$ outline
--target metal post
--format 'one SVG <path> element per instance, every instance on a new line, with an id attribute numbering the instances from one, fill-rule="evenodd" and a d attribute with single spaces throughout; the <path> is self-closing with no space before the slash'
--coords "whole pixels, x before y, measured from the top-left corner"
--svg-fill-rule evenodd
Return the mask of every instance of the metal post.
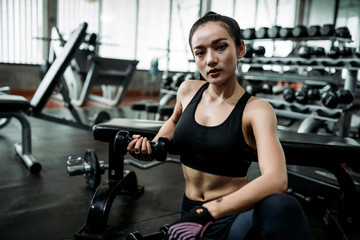
<path id="1" fill-rule="evenodd" d="M 136 17 L 135 22 L 136 20 L 135 25 L 136 23 L 135 30 L 135 44 L 134 55 L 134 59 L 137 59 L 138 37 L 138 33 L 139 17 L 139 0 L 137 0 L 136 3 Z"/>
<path id="2" fill-rule="evenodd" d="M 167 55 L 167 61 L 166 74 L 168 73 L 169 69 L 170 50 L 171 35 L 172 23 L 172 12 L 173 0 L 170 0 L 170 6 L 169 17 L 169 21 L 168 38 Z"/>
<path id="3" fill-rule="evenodd" d="M 348 71 L 344 84 L 344 89 L 349 90 L 350 90 L 354 97 L 356 93 L 357 76 L 358 72 L 358 70 L 348 70 Z M 340 131 L 340 136 L 344 137 L 348 137 L 350 133 L 351 124 L 352 112 L 351 110 L 347 110 L 349 111 L 345 111 L 343 115 L 341 120 Z"/>
<path id="4" fill-rule="evenodd" d="M 339 1 L 339 0 L 335 0 L 334 14 L 333 23 L 336 28 L 337 17 L 338 15 Z"/>

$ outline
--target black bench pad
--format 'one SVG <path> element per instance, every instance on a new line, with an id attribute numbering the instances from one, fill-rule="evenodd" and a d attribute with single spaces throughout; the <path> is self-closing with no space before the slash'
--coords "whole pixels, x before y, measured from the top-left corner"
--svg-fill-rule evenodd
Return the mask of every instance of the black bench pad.
<path id="1" fill-rule="evenodd" d="M 16 95 L 11 95 L 1 94 L 0 97 L 0 112 L 6 112 L 23 111 L 27 111 L 30 107 L 30 103 L 25 97 Z"/>
<path id="2" fill-rule="evenodd" d="M 353 139 L 335 136 L 329 136 L 314 134 L 306 134 L 279 130 L 278 135 L 286 156 L 287 163 L 294 164 L 312 166 L 319 166 L 330 163 L 346 163 L 359 161 L 360 149 L 360 144 Z M 131 119 L 116 118 L 109 121 L 109 122 L 98 124 L 93 127 L 93 135 L 95 140 L 112 143 L 114 140 L 115 136 L 119 130 L 126 130 L 130 132 L 130 134 L 139 133 L 151 140 L 154 137 L 164 122 L 162 121 L 158 121 Z"/>
<path id="3" fill-rule="evenodd" d="M 150 140 L 153 138 L 164 123 L 164 121 L 149 120 L 135 119 L 115 118 L 107 122 L 99 124 L 93 126 L 93 133 L 94 139 L 99 141 L 106 142 L 114 142 L 115 137 L 119 130 L 124 130 L 128 131 L 132 134 L 137 133 L 141 133 L 141 135 L 146 137 Z"/>

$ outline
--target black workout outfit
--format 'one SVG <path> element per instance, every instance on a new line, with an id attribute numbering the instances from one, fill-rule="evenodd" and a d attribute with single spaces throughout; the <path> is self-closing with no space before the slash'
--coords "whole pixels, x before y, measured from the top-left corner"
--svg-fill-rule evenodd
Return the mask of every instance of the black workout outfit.
<path id="1" fill-rule="evenodd" d="M 173 140 L 176 148 L 180 155 L 180 159 L 181 163 L 191 168 L 213 174 L 218 175 L 234 177 L 245 177 L 251 162 L 256 155 L 256 151 L 249 146 L 245 141 L 242 129 L 242 121 L 243 111 L 250 96 L 247 92 L 241 97 L 232 111 L 222 124 L 215 126 L 204 126 L 197 123 L 195 119 L 195 113 L 197 106 L 201 99 L 204 91 L 208 88 L 209 83 L 205 83 L 198 91 L 183 112 L 175 128 Z M 264 199 L 256 205 L 254 209 L 240 214 L 222 218 L 215 221 L 206 232 L 204 239 L 208 240 L 233 239 L 244 239 L 256 232 L 256 235 L 260 235 L 265 239 L 310 239 L 306 218 L 299 204 L 296 199 L 285 194 L 275 194 Z M 204 202 L 193 201 L 184 195 L 181 213 L 181 216 L 188 212 L 194 207 L 203 204 Z"/>

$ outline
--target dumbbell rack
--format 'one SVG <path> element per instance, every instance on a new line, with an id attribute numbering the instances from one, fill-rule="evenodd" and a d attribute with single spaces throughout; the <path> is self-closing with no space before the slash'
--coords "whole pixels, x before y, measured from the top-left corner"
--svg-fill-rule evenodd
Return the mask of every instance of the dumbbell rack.
<path id="1" fill-rule="evenodd" d="M 301 69 L 305 70 L 310 69 L 316 69 L 320 70 L 325 69 L 330 69 L 335 73 L 328 76 L 308 76 L 286 72 L 285 70 L 277 73 L 272 71 L 251 71 L 244 73 L 244 78 L 247 80 L 269 81 L 294 83 L 315 84 L 313 83 L 325 85 L 329 83 L 339 86 L 343 84 L 345 89 L 350 90 L 353 94 L 355 96 L 357 84 L 357 74 L 360 68 L 360 58 L 354 56 L 352 57 L 341 57 L 337 58 L 321 57 L 302 58 L 291 52 L 288 57 L 259 57 L 243 58 L 239 60 L 239 65 L 247 65 L 251 67 L 276 66 L 280 67 L 282 70 L 285 67 L 290 67 L 293 69 Z M 332 36 L 325 37 L 321 35 L 320 37 L 280 38 L 252 39 L 248 41 L 252 44 L 256 41 L 265 41 L 269 40 L 274 41 L 294 41 L 298 42 L 305 41 L 321 41 L 325 40 L 341 44 L 345 44 L 347 42 L 351 42 L 351 39 Z M 349 136 L 350 132 L 351 118 L 351 112 L 340 108 L 336 110 L 342 111 L 342 115 L 339 121 L 340 123 L 340 136 Z M 346 79 L 344 81 L 341 77 L 341 70 L 348 69 Z"/>

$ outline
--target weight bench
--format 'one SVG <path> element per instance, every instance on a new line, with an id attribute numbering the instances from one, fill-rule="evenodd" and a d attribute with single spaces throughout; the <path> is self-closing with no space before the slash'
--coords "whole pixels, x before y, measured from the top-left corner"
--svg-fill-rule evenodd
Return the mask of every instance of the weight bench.
<path id="1" fill-rule="evenodd" d="M 15 143 L 15 150 L 17 154 L 23 162 L 29 169 L 31 173 L 36 174 L 41 171 L 41 164 L 36 161 L 32 155 L 31 134 L 31 126 L 24 113 L 28 111 L 30 107 L 29 101 L 25 98 L 21 96 L 14 95 L 0 94 L 0 118 L 3 118 L 5 121 L 0 128 L 5 126 L 13 117 L 19 120 L 21 124 L 22 128 L 22 143 Z"/>
<path id="2" fill-rule="evenodd" d="M 22 96 L 9 95 L 10 89 L 6 88 L 2 88 L 6 90 L 1 91 L 0 100 L 0 118 L 5 120 L 2 124 L 3 127 L 13 117 L 17 118 L 20 122 L 22 126 L 22 144 L 16 144 L 15 149 L 17 153 L 32 173 L 38 173 L 41 169 L 41 165 L 35 160 L 31 154 L 31 127 L 25 115 L 26 114 L 43 119 L 52 121 L 63 124 L 90 130 L 92 127 L 83 123 L 79 115 L 72 105 L 67 92 L 60 78 L 71 61 L 75 53 L 79 47 L 86 33 L 87 23 L 82 23 L 72 34 L 64 47 L 62 54 L 56 58 L 48 70 L 38 87 L 30 102 Z M 46 104 L 53 93 L 56 87 L 58 87 L 60 92 L 63 96 L 65 102 L 65 106 L 69 109 L 74 119 L 75 120 L 68 120 L 46 114 L 42 112 Z"/>
<path id="3" fill-rule="evenodd" d="M 27 115 L 29 115 L 42 119 L 66 125 L 88 130 L 93 128 L 88 124 L 84 123 L 79 114 L 72 104 L 72 102 L 64 83 L 61 78 L 71 62 L 75 54 L 78 50 L 86 34 L 86 30 L 88 25 L 85 21 L 77 29 L 73 31 L 69 39 L 65 44 L 61 53 L 53 62 L 43 78 L 30 101 L 30 107 Z M 64 106 L 69 110 L 72 118 L 70 119 L 43 112 L 45 106 L 53 94 L 56 88 L 61 95 L 64 102 Z M 109 114 L 104 111 L 100 111 L 95 119 L 95 123 L 107 120 L 110 118 Z"/>
<path id="4" fill-rule="evenodd" d="M 328 225 L 336 226 L 341 230 L 358 222 L 359 213 L 356 201 L 356 191 L 354 182 L 350 174 L 339 164 L 344 163 L 354 163 L 358 161 L 358 157 L 360 153 L 360 144 L 353 139 L 334 136 L 326 136 L 310 134 L 301 134 L 294 132 L 279 131 L 278 135 L 282 145 L 289 165 L 298 165 L 316 167 L 322 168 L 328 170 L 336 176 L 342 196 L 336 211 L 328 211 L 325 217 Z M 99 186 L 92 200 L 86 222 L 85 226 L 78 231 L 75 235 L 75 239 L 105 239 L 111 228 L 107 224 L 108 215 L 113 201 L 116 195 L 121 193 L 125 190 L 135 195 L 141 194 L 143 187 L 139 187 L 135 173 L 130 171 L 124 171 L 124 156 L 120 156 L 115 153 L 114 144 L 115 137 L 120 130 L 130 131 L 130 135 L 135 133 L 140 134 L 150 139 L 154 137 L 164 122 L 158 121 L 131 119 L 125 119 L 117 118 L 105 123 L 96 124 L 93 128 L 93 136 L 95 140 L 103 142 L 109 143 L 108 174 L 108 180 Z M 173 148 L 169 148 L 168 154 L 177 154 Z"/>

